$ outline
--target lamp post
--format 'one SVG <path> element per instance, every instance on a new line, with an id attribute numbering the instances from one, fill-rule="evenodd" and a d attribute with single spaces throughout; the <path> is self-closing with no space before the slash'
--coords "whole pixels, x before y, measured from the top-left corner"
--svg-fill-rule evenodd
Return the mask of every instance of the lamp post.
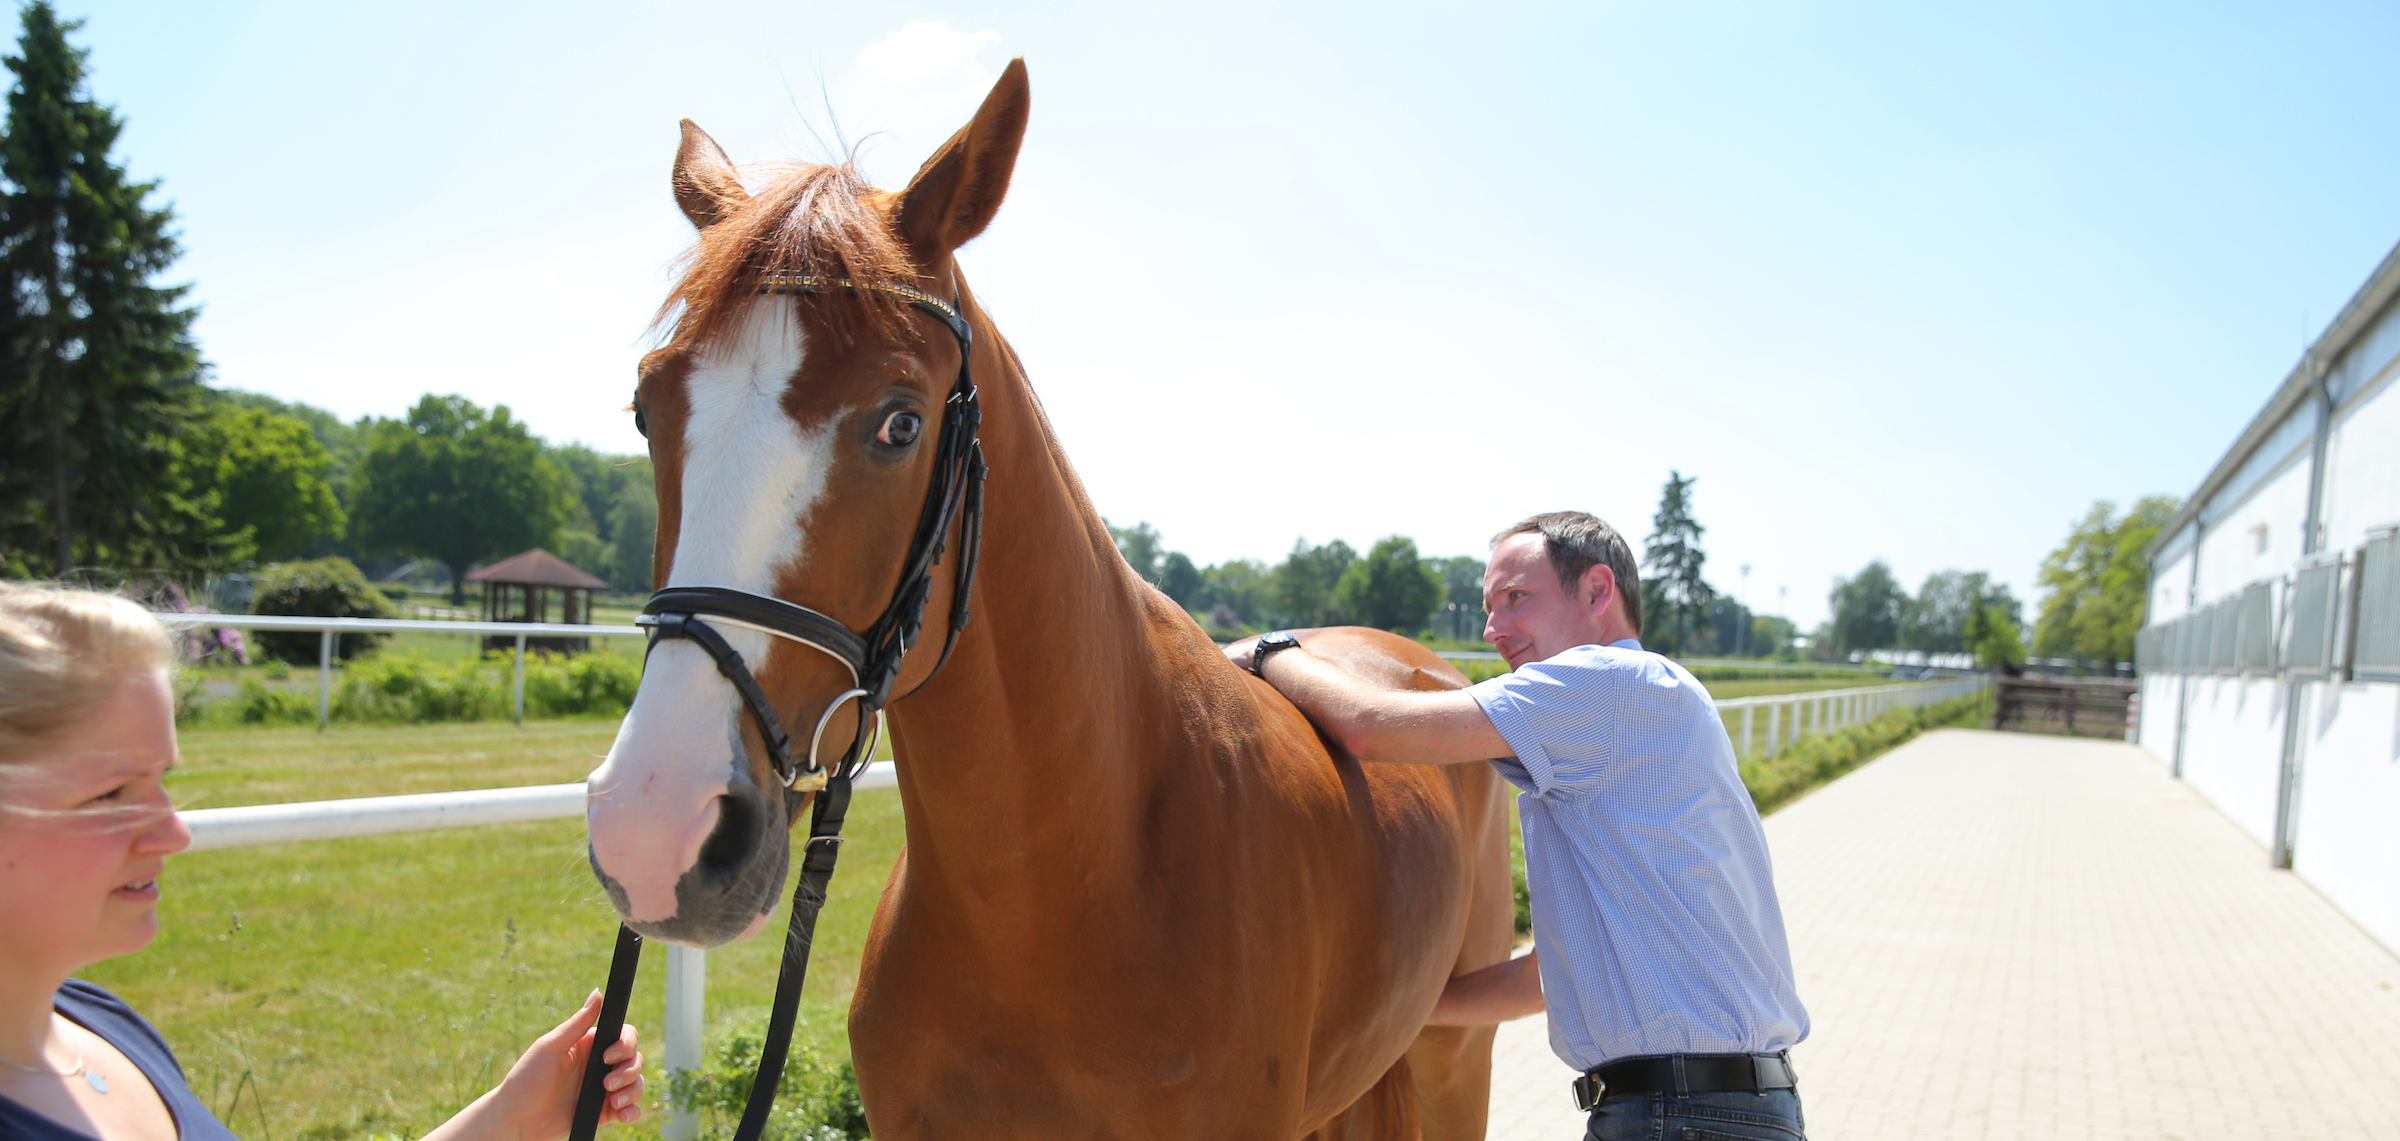
<path id="1" fill-rule="evenodd" d="M 1737 633 L 1735 653 L 1737 657 L 1746 657 L 1746 645 L 1748 629 L 1751 623 L 1751 616 L 1747 602 L 1747 584 L 1751 569 L 1751 563 L 1740 564 L 1741 588 L 1740 604 L 1742 615 L 1742 622 L 1737 628 Z"/>

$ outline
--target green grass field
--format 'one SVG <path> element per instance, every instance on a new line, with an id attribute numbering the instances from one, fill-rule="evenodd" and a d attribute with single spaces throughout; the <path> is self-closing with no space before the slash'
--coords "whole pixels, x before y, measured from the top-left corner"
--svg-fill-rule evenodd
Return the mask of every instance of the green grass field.
<path id="1" fill-rule="evenodd" d="M 89 976 L 129 997 L 174 1043 L 198 1093 L 250 1141 L 420 1135 L 494 1082 L 533 1037 L 556 1023 L 603 981 L 617 921 L 586 867 L 580 821 L 549 822 L 176 856 L 162 880 L 161 937 L 148 951 L 94 967 Z M 582 778 L 606 749 L 614 724 L 566 722 L 370 728 L 189 731 L 171 787 L 184 805 L 225 805 L 567 781 Z M 836 1058 L 848 1054 L 843 1021 L 867 922 L 901 844 L 897 793 L 883 789 L 857 795 L 842 859 L 820 926 L 803 1012 L 803 1041 Z M 712 953 L 708 964 L 710 1041 L 763 1026 L 781 941 L 769 936 Z M 664 962 L 654 949 L 631 1012 L 648 1037 L 654 1091 L 665 1091 L 658 1058 Z M 616 1136 L 656 1136 L 655 1117 Z"/>
<path id="2" fill-rule="evenodd" d="M 420 1135 L 494 1081 L 524 1046 L 571 1010 L 604 976 L 616 921 L 586 866 L 578 820 L 179 855 L 162 878 L 161 937 L 147 952 L 96 966 L 89 976 L 125 995 L 167 1033 L 203 1099 L 250 1141 L 329 1141 L 336 1138 Z M 400 724 L 186 729 L 171 787 L 182 807 L 213 807 L 581 780 L 599 762 L 615 732 L 614 720 Z M 836 1060 L 848 1055 L 843 1021 L 868 920 L 902 843 L 896 791 L 859 793 L 819 934 L 803 1009 L 802 1044 Z M 763 1027 L 779 942 L 769 936 L 712 953 L 708 962 L 709 1044 Z M 659 1060 L 663 955 L 652 953 L 631 1016 L 648 1034 L 654 1095 L 666 1090 Z M 1714 682 L 1718 697 L 1841 687 L 1847 680 Z M 659 1118 L 652 1118 L 618 1136 L 655 1137 Z"/>

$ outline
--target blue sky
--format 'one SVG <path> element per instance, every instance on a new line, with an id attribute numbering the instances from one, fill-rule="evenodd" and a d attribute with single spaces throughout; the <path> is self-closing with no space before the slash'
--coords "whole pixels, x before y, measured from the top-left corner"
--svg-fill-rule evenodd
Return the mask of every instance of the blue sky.
<path id="1" fill-rule="evenodd" d="M 666 191 L 678 117 L 700 121 L 739 162 L 824 158 L 850 139 L 879 183 L 896 186 L 970 112 L 1007 57 L 1028 59 L 1035 113 L 1009 204 L 962 264 L 1025 362 L 1098 505 L 1116 522 L 1146 519 L 1198 560 L 1279 556 L 1295 540 L 1413 535 L 1429 554 L 1478 553 L 1487 534 L 1527 512 L 1581 506 L 1642 536 L 1670 469 L 1694 474 L 1713 580 L 1762 609 L 1816 622 L 1832 579 L 1883 556 L 1910 585 L 1939 568 L 1989 569 L 2031 600 L 2036 562 L 2093 500 L 2187 493 L 2400 233 L 2400 13 L 2390 6 L 1719 4 L 1430 5 L 778 4 L 497 6 L 65 3 L 91 53 L 93 91 L 129 120 L 117 156 L 176 205 L 216 381 L 357 414 L 397 414 L 427 390 L 509 405 L 549 438 L 639 450 L 622 403 L 670 262 L 690 238 Z"/>

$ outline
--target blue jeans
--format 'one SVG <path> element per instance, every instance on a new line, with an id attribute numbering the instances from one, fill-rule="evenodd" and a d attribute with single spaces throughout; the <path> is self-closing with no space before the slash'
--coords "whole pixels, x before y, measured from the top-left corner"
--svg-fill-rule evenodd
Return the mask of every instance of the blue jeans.
<path id="1" fill-rule="evenodd" d="M 1585 1141 L 1805 1141 L 1800 1099 L 1794 1089 L 1753 1092 L 1631 1094 L 1608 1098 L 1592 1111 Z"/>

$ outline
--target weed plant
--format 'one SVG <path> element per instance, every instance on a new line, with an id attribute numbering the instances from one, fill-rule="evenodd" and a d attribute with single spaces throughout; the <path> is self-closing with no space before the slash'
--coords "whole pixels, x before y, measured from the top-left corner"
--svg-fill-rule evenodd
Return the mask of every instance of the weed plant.
<path id="1" fill-rule="evenodd" d="M 763 1141 L 850 1141 L 869 1137 L 854 1070 L 849 1060 L 830 1055 L 803 1040 L 798 1030 L 777 1089 L 776 1101 L 762 1133 Z M 759 1063 L 762 1039 L 744 1032 L 729 1035 L 697 1073 L 671 1075 L 666 1102 L 702 1114 L 701 1137 L 709 1139 L 730 1138 L 743 1115 Z"/>

